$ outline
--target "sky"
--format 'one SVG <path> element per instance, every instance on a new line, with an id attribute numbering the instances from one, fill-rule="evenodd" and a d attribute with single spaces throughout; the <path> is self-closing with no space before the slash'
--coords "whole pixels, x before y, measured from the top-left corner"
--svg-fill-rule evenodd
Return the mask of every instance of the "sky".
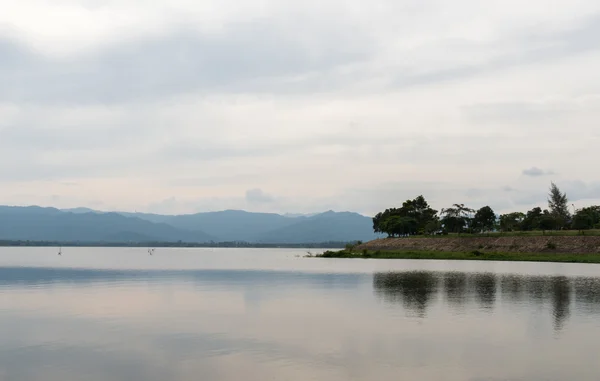
<path id="1" fill-rule="evenodd" d="M 361 0 L 296 1 L 280 0 L 102 0 L 21 0 L 3 2 L 0 14 L 0 204 L 73 207 L 172 214 L 236 209 L 282 213 L 308 213 L 328 210 L 355 211 L 369 216 L 422 194 L 438 210 L 460 202 L 475 209 L 488 204 L 498 212 L 522 211 L 545 204 L 551 180 L 558 184 L 577 208 L 600 203 L 600 74 L 600 3 L 596 0 L 488 0 Z"/>

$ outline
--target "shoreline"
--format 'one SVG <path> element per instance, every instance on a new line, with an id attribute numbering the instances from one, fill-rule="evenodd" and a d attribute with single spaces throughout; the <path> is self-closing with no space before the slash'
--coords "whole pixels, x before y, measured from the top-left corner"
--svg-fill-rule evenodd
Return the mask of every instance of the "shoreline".
<path id="1" fill-rule="evenodd" d="M 471 251 L 420 251 L 416 250 L 410 251 L 384 251 L 380 250 L 374 251 L 364 250 L 359 252 L 347 250 L 333 251 L 325 251 L 324 253 L 315 255 L 309 255 L 306 257 L 325 258 L 362 259 L 405 259 L 428 260 L 463 260 L 486 261 L 540 262 L 571 263 L 577 263 L 600 264 L 600 253 L 582 253 L 578 254 L 572 253 L 546 252 L 529 253 L 515 252 L 485 252 L 477 250 Z"/>

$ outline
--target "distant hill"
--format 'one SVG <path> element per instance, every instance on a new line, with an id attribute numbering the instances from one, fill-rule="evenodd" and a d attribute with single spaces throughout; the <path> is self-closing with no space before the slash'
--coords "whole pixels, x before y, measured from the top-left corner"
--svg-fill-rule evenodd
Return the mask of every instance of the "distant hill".
<path id="1" fill-rule="evenodd" d="M 371 218 L 356 213 L 346 212 L 339 213 L 331 211 L 314 215 L 283 215 L 271 213 L 256 213 L 237 210 L 231 210 L 183 215 L 165 215 L 142 213 L 116 212 L 103 212 L 85 208 L 76 208 L 63 210 L 33 206 L 29 207 L 16 207 L 0 206 L 0 240 L 32 240 L 96 242 L 146 242 L 153 241 L 176 242 L 241 242 L 271 244 L 292 244 L 334 242 L 366 241 L 379 237 L 373 233 Z"/>
<path id="2" fill-rule="evenodd" d="M 148 240 L 170 242 L 182 241 L 187 242 L 210 242 L 216 238 L 203 232 L 178 229 L 170 225 L 154 223 L 138 218 L 126 217 L 117 213 L 74 213 L 66 212 L 53 208 L 29 207 L 0 207 L 0 239 L 21 240 L 68 241 L 127 242 Z"/>
<path id="3" fill-rule="evenodd" d="M 331 211 L 314 215 L 282 215 L 270 213 L 255 213 L 237 210 L 226 210 L 227 211 L 201 213 L 186 215 L 168 216 L 137 213 L 124 215 L 130 215 L 156 222 L 163 222 L 178 228 L 192 230 L 200 230 L 218 238 L 219 241 L 243 241 L 255 243 L 308 243 L 338 241 L 336 242 L 345 242 L 374 239 L 379 237 L 372 232 L 372 219 L 356 213 L 345 212 L 339 213 Z"/>
<path id="4" fill-rule="evenodd" d="M 177 228 L 195 230 L 201 230 L 213 236 L 215 236 L 221 241 L 239 241 L 256 242 L 260 236 L 269 231 L 292 225 L 296 222 L 296 218 L 288 218 L 278 214 L 266 213 L 254 213 L 237 210 L 227 210 L 225 211 L 173 216 L 165 220 L 165 222 Z"/>
<path id="5" fill-rule="evenodd" d="M 339 213 L 331 211 L 301 219 L 290 225 L 273 230 L 266 233 L 257 238 L 257 242 L 271 242 L 275 240 L 280 243 L 305 243 L 330 241 L 348 242 L 358 240 L 367 241 L 380 237 L 373 232 L 372 225 L 372 219 L 356 213 L 345 212 Z"/>

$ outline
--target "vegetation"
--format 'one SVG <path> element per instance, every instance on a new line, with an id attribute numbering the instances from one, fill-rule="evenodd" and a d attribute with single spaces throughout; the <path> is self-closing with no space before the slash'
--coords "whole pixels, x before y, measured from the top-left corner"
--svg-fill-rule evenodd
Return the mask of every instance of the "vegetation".
<path id="1" fill-rule="evenodd" d="M 584 254 L 537 253 L 497 252 L 484 252 L 477 250 L 466 252 L 421 251 L 364 251 L 356 252 L 345 250 L 340 251 L 327 251 L 322 254 L 315 256 L 323 258 L 351 258 L 374 259 L 419 259 L 442 260 L 481 260 L 504 261 L 524 261 L 547 262 L 594 263 L 600 263 L 600 253 L 596 254 Z"/>
<path id="2" fill-rule="evenodd" d="M 526 212 L 514 212 L 497 215 L 490 206 L 484 206 L 476 210 L 459 203 L 454 204 L 450 207 L 441 209 L 440 213 L 430 207 L 425 198 L 421 195 L 414 199 L 405 201 L 401 208 L 391 208 L 377 214 L 373 219 L 373 228 L 376 233 L 384 233 L 391 237 L 456 234 L 461 235 L 478 235 L 494 233 L 513 234 L 529 232 L 536 234 L 547 234 L 551 235 L 561 232 L 571 231 L 582 235 L 593 229 L 600 229 L 600 206 L 592 206 L 576 210 L 572 216 L 569 210 L 569 203 L 566 193 L 562 192 L 555 183 L 551 183 L 548 198 L 548 210 L 536 207 Z"/>

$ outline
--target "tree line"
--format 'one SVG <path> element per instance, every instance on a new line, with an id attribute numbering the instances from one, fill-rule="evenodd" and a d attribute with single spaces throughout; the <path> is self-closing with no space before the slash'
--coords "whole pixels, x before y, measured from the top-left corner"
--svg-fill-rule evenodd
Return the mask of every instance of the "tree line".
<path id="1" fill-rule="evenodd" d="M 592 229 L 600 229 L 600 206 L 592 206 L 575 210 L 571 215 L 567 194 L 560 191 L 556 184 L 551 183 L 548 198 L 548 208 L 543 210 L 538 206 L 524 213 L 518 212 L 497 215 L 490 206 L 485 206 L 476 210 L 468 207 L 463 204 L 454 204 L 450 207 L 442 209 L 439 212 L 431 207 L 422 195 L 412 200 L 405 201 L 400 208 L 390 208 L 377 214 L 373 219 L 373 228 L 376 233 L 384 233 L 391 237 L 410 235 L 424 235 L 456 233 L 469 233 L 473 234 L 491 232 L 538 231 L 571 229 L 580 231 Z"/>

